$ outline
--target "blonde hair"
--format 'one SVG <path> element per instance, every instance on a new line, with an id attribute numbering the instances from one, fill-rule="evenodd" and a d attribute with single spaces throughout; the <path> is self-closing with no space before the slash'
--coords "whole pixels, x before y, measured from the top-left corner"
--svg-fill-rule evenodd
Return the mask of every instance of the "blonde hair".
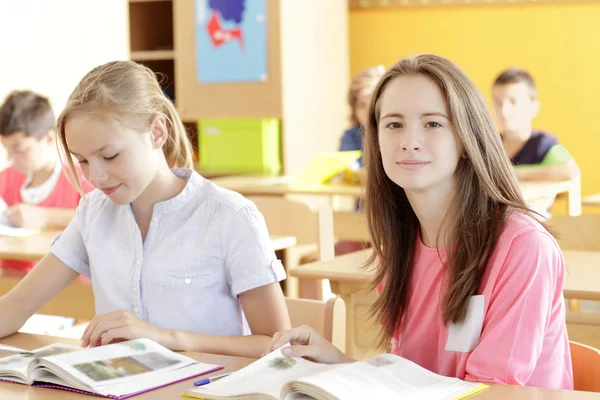
<path id="1" fill-rule="evenodd" d="M 354 126 L 359 124 L 355 110 L 360 96 L 367 95 L 371 95 L 379 80 L 383 76 L 385 69 L 383 65 L 379 65 L 376 67 L 368 68 L 357 73 L 352 79 L 348 93 L 348 103 L 351 109 L 351 124 Z"/>
<path id="2" fill-rule="evenodd" d="M 78 113 L 88 114 L 100 119 L 104 119 L 140 132 L 147 130 L 156 116 L 164 117 L 167 125 L 168 137 L 163 149 L 166 160 L 170 168 L 184 167 L 189 168 L 193 167 L 192 146 L 182 122 L 173 104 L 163 92 L 153 71 L 146 67 L 131 61 L 113 61 L 94 68 L 84 76 L 71 94 L 64 109 L 58 118 L 56 131 L 58 140 L 59 152 L 66 156 L 74 185 L 83 196 L 83 191 L 79 180 L 65 135 L 65 125 L 70 117 Z"/>
<path id="3" fill-rule="evenodd" d="M 416 246 L 419 233 L 419 221 L 403 189 L 390 180 L 384 170 L 379 147 L 378 127 L 380 115 L 379 99 L 388 84 L 398 77 L 413 76 L 426 76 L 439 87 L 449 108 L 450 119 L 464 148 L 464 155 L 460 159 L 455 172 L 456 192 L 444 221 L 454 245 L 447 252 L 446 290 L 440 295 L 441 318 L 445 324 L 464 320 L 470 297 L 476 294 L 491 255 L 510 214 L 516 212 L 536 218 L 535 214 L 526 206 L 494 122 L 483 98 L 477 88 L 454 63 L 441 57 L 427 54 L 401 60 L 388 70 L 375 89 L 371 99 L 365 131 L 365 146 L 364 159 L 367 175 L 364 207 L 374 252 L 368 264 L 378 263 L 379 268 L 373 286 L 385 281 L 383 292 L 373 306 L 372 313 L 382 322 L 383 328 L 379 345 L 386 346 L 397 330 L 402 328 L 402 318 L 408 308 L 410 287 Z"/>

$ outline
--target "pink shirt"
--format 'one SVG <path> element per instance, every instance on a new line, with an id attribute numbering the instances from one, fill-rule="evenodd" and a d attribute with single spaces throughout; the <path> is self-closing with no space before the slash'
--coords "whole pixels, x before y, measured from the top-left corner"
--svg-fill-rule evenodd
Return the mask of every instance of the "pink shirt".
<path id="1" fill-rule="evenodd" d="M 75 188 L 71 186 L 65 174 L 66 172 L 71 177 L 71 173 L 67 166 L 60 175 L 52 193 L 45 199 L 36 205 L 41 207 L 71 209 L 77 208 L 81 197 Z M 13 167 L 8 167 L 0 173 L 0 195 L 9 207 L 23 202 L 21 195 L 20 189 L 27 179 L 27 175 L 21 173 Z M 78 177 L 85 194 L 95 188 L 85 179 L 80 169 L 77 167 Z"/>
<path id="2" fill-rule="evenodd" d="M 565 389 L 573 389 L 573 378 L 570 353 L 565 321 L 563 290 L 565 267 L 561 252 L 555 240 L 542 226 L 528 217 L 514 213 L 508 220 L 489 261 L 477 294 L 483 296 L 483 312 L 481 320 L 474 319 L 469 321 L 481 335 L 470 352 L 446 351 L 450 328 L 443 324 L 440 309 L 440 297 L 444 290 L 445 269 L 440 258 L 445 261 L 445 250 L 428 248 L 418 239 L 404 334 L 395 333 L 392 344 L 392 352 L 413 361 L 433 372 L 470 381 L 487 382 Z"/>
<path id="3" fill-rule="evenodd" d="M 37 206 L 49 208 L 76 209 L 81 198 L 77 190 L 71 186 L 65 174 L 72 175 L 68 167 L 62 167 L 65 169 L 61 173 L 52 192 L 48 197 L 37 204 Z M 26 181 L 27 175 L 21 173 L 13 167 L 8 167 L 0 173 L 0 195 L 9 207 L 13 205 L 23 203 L 20 190 L 23 185 Z M 18 270 L 27 271 L 31 270 L 36 263 L 32 261 L 10 260 L 0 260 L 0 267 Z M 82 188 L 85 193 L 89 192 L 95 188 L 84 178 L 81 169 L 77 168 L 78 175 Z"/>

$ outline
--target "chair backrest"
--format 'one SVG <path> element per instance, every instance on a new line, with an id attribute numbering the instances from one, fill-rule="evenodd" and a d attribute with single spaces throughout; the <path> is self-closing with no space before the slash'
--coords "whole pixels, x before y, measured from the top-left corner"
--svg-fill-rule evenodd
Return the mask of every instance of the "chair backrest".
<path id="1" fill-rule="evenodd" d="M 247 198 L 254 202 L 258 209 L 264 216 L 270 235 L 295 236 L 298 245 L 318 244 L 319 260 L 333 259 L 334 255 L 333 219 L 331 206 L 323 205 L 314 210 L 308 204 L 288 199 L 278 196 L 251 196 Z"/>
<path id="2" fill-rule="evenodd" d="M 548 222 L 551 229 L 556 233 L 559 246 L 564 250 L 593 251 L 600 251 L 600 215 L 594 214 L 586 214 L 578 216 L 558 216 L 551 218 Z"/>
<path id="3" fill-rule="evenodd" d="M 333 230 L 335 238 L 339 240 L 361 242 L 369 242 L 370 240 L 369 234 L 365 217 L 363 213 L 350 211 L 335 211 L 333 214 Z"/>
<path id="4" fill-rule="evenodd" d="M 600 392 L 600 352 L 598 349 L 575 342 L 569 341 L 572 360 L 574 383 L 574 390 L 593 392 Z"/>
<path id="5" fill-rule="evenodd" d="M 286 298 L 287 306 L 291 321 L 293 327 L 304 325 L 310 326 L 326 339 L 328 340 L 344 353 L 346 344 L 346 309 L 344 301 L 339 298 L 334 298 L 324 301 L 296 298 Z"/>
<path id="6" fill-rule="evenodd" d="M 597 348 L 600 348 L 600 313 L 592 312 L 586 312 L 568 311 L 566 314 L 566 323 L 569 339 L 582 344 Z"/>

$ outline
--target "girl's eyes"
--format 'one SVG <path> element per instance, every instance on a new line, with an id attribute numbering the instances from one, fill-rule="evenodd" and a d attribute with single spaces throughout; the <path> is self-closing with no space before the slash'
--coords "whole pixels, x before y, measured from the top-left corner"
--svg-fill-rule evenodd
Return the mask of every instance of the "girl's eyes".
<path id="1" fill-rule="evenodd" d="M 114 159 L 121 153 L 118 153 L 113 156 L 109 157 L 104 157 L 104 159 L 109 161 Z"/>
<path id="2" fill-rule="evenodd" d="M 113 156 L 107 157 L 103 157 L 105 160 L 110 161 L 115 159 L 120 153 L 118 153 Z M 88 161 L 86 160 L 78 160 L 79 164 L 88 164 Z"/>
<path id="3" fill-rule="evenodd" d="M 400 123 L 396 122 L 392 122 L 388 124 L 387 123 L 386 128 L 395 129 L 401 128 L 404 126 Z M 426 123 L 425 127 L 432 128 L 438 128 L 443 126 L 440 123 L 433 121 Z"/>

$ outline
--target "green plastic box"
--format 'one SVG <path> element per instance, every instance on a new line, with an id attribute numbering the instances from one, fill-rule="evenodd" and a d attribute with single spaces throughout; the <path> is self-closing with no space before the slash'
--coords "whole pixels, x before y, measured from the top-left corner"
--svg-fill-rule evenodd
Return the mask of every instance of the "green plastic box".
<path id="1" fill-rule="evenodd" d="M 220 119 L 202 120 L 198 122 L 198 130 L 200 169 L 207 172 L 226 173 L 271 173 L 276 174 L 281 172 L 280 141 L 280 123 L 278 119 L 270 118 L 266 119 Z"/>

